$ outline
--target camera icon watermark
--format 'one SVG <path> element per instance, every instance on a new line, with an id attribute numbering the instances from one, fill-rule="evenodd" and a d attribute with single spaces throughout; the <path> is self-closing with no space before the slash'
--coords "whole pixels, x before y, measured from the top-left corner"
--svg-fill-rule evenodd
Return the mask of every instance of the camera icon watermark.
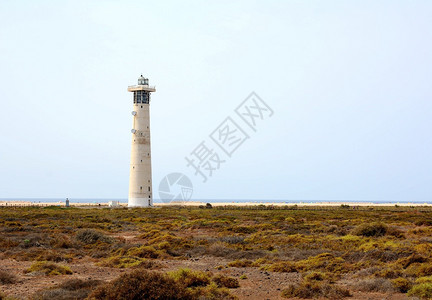
<path id="1" fill-rule="evenodd" d="M 184 202 L 190 200 L 192 196 L 193 192 L 193 186 L 191 180 L 185 175 L 181 173 L 170 173 L 164 177 L 161 181 L 159 185 L 159 189 L 158 190 L 160 199 L 165 203 L 178 202 Z"/>

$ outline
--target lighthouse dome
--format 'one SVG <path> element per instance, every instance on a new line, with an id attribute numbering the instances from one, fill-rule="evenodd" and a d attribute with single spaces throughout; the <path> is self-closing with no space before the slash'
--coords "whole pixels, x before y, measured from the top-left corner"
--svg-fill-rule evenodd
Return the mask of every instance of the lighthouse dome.
<path id="1" fill-rule="evenodd" d="M 141 75 L 138 79 L 138 85 L 148 85 L 148 79 L 143 77 L 143 75 Z"/>

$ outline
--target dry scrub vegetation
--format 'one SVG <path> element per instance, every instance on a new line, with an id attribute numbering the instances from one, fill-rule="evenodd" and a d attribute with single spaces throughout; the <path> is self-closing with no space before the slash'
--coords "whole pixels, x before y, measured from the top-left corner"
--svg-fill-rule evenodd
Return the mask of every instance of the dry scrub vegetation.
<path id="1" fill-rule="evenodd" d="M 73 276 L 73 264 L 89 256 L 98 267 L 126 270 L 121 276 L 109 282 L 71 278 L 24 296 L 30 299 L 236 299 L 236 294 L 250 278 L 244 274 L 238 277 L 228 276 L 223 272 L 230 269 L 257 270 L 267 273 L 296 273 L 301 279 L 287 284 L 278 294 L 282 297 L 342 299 L 360 293 L 375 293 L 388 294 L 403 293 L 423 299 L 432 299 L 432 213 L 430 208 L 422 207 L 354 208 L 346 206 L 336 208 L 324 207 L 299 208 L 294 206 L 278 208 L 260 206 L 245 208 L 183 208 L 177 207 L 146 209 L 88 209 L 51 207 L 39 208 L 0 208 L 0 294 L 3 286 L 17 284 L 18 278 L 1 268 L 1 260 L 11 259 L 31 262 L 30 266 L 22 272 L 21 276 Z M 206 272 L 184 268 L 171 271 L 164 270 L 162 262 L 189 260 L 203 257 L 212 257 L 217 261 L 224 261 L 218 267 Z M 123 237 L 131 233 L 135 236 L 129 240 Z"/>

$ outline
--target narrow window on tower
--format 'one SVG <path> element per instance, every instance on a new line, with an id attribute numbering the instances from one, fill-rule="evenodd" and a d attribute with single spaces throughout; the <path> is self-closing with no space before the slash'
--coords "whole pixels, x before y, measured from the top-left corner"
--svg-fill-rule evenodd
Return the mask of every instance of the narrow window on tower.
<path id="1" fill-rule="evenodd" d="M 149 185 L 148 190 L 150 193 L 150 187 Z"/>
<path id="2" fill-rule="evenodd" d="M 141 192 L 142 190 L 142 185 L 140 188 Z"/>

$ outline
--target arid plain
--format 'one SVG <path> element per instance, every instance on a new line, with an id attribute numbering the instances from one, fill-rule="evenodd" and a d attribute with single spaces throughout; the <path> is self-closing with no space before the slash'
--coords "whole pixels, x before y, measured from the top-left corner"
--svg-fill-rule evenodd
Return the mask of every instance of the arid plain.
<path id="1" fill-rule="evenodd" d="M 0 281 L 1 299 L 131 299 L 138 293 L 150 299 L 285 299 L 289 298 L 366 299 L 427 299 L 432 296 L 432 208 L 428 206 L 354 206 L 349 205 L 331 206 L 256 206 L 163 207 L 142 209 L 84 207 L 0 207 Z"/>

